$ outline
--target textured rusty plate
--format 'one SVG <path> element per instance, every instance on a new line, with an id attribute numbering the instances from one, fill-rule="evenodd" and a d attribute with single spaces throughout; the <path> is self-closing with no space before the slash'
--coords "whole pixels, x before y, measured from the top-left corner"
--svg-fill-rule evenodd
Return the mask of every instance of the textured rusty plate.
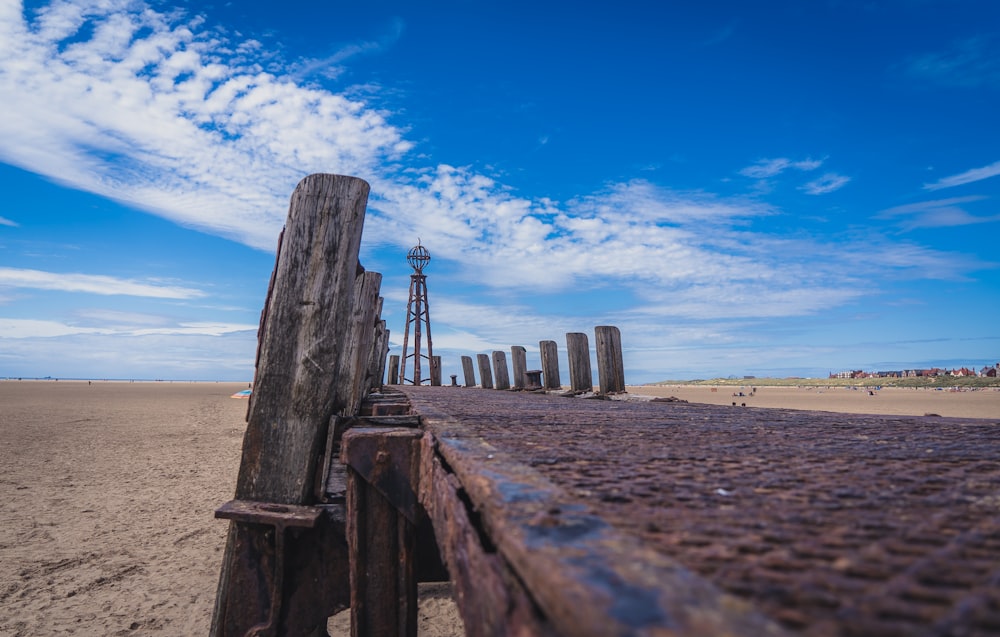
<path id="1" fill-rule="evenodd" d="M 596 507 L 605 521 L 699 574 L 722 589 L 747 600 L 788 629 L 810 635 L 1000 635 L 1000 422 L 932 417 L 890 417 L 670 403 L 582 400 L 557 396 L 450 387 L 402 387 L 417 414 L 423 409 L 449 413 L 466 431 L 533 468 L 558 486 L 568 500 Z"/>

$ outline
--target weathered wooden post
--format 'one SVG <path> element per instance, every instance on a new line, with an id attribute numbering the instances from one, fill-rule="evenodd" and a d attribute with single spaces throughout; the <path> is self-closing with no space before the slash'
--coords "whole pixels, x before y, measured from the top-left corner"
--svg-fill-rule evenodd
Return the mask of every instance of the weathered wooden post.
<path id="1" fill-rule="evenodd" d="M 586 333 L 566 333 L 568 356 L 568 362 L 570 370 L 570 384 L 572 392 L 589 392 L 593 390 L 593 382 L 588 339 Z"/>
<path id="2" fill-rule="evenodd" d="M 386 358 L 389 350 L 389 342 L 390 332 L 384 319 L 380 319 L 376 325 L 374 338 L 375 344 L 372 349 L 371 376 L 374 381 L 372 387 L 382 387 L 385 381 Z M 379 316 L 381 311 L 382 299 L 379 299 Z"/>
<path id="3" fill-rule="evenodd" d="M 495 388 L 498 390 L 508 390 L 511 388 L 508 367 L 506 361 L 506 356 L 504 352 L 499 350 L 492 353 L 492 357 L 495 374 Z"/>
<path id="4" fill-rule="evenodd" d="M 358 256 L 369 185 L 354 177 L 320 174 L 304 177 L 293 193 L 260 330 L 254 390 L 250 403 L 234 500 L 220 508 L 217 515 L 231 519 L 210 632 L 219 637 L 251 634 L 322 634 L 328 617 L 349 604 L 348 556 L 343 534 L 324 510 L 315 506 L 314 485 L 331 417 L 349 404 L 353 385 L 341 376 L 350 342 L 353 289 L 359 272 Z"/>
<path id="5" fill-rule="evenodd" d="M 485 354 L 477 354 L 477 359 L 481 381 L 481 387 L 485 389 L 493 389 L 493 381 L 490 363 L 490 357 Z"/>
<path id="6" fill-rule="evenodd" d="M 388 384 L 392 385 L 399 384 L 399 377 L 400 355 L 389 355 L 388 375 L 387 373 L 388 380 Z"/>
<path id="7" fill-rule="evenodd" d="M 514 390 L 523 390 L 525 387 L 525 375 L 527 370 L 526 357 L 526 349 L 521 346 L 511 346 L 512 371 L 513 375 L 512 386 Z"/>
<path id="8" fill-rule="evenodd" d="M 471 356 L 462 356 L 461 359 L 463 371 L 465 387 L 474 387 L 476 384 L 473 363 Z"/>
<path id="9" fill-rule="evenodd" d="M 558 358 L 558 351 L 556 342 L 551 340 L 545 340 L 539 342 L 542 367 L 543 385 L 545 389 L 561 389 L 561 383 Z"/>
<path id="10" fill-rule="evenodd" d="M 620 330 L 614 326 L 596 326 L 595 331 L 595 344 L 598 368 L 600 394 L 608 394 L 625 392 L 625 382 L 623 364 L 623 359 Z"/>
<path id="11" fill-rule="evenodd" d="M 365 271 L 357 276 L 353 292 L 353 311 L 345 320 L 349 323 L 348 341 L 344 353 L 340 358 L 341 367 L 339 375 L 349 391 L 345 404 L 340 411 L 341 416 L 351 416 L 357 414 L 364 399 L 371 389 L 371 380 L 369 374 L 376 323 L 378 318 L 375 313 L 378 308 L 377 301 L 382 278 L 381 273 Z"/>
<path id="12" fill-rule="evenodd" d="M 442 382 L 441 357 L 437 355 L 430 356 L 430 377 L 432 386 L 441 386 Z"/>

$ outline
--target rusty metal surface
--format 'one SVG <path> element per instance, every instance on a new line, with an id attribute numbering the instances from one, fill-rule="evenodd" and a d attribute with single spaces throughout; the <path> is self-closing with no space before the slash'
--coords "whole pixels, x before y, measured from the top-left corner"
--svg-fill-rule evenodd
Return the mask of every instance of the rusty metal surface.
<path id="1" fill-rule="evenodd" d="M 448 412 L 469 432 L 541 473 L 559 487 L 569 500 L 597 507 L 605 521 L 752 604 L 787 628 L 808 635 L 1000 635 L 1000 422 L 922 417 L 890 417 L 668 403 L 599 401 L 465 388 L 405 387 L 414 411 Z"/>

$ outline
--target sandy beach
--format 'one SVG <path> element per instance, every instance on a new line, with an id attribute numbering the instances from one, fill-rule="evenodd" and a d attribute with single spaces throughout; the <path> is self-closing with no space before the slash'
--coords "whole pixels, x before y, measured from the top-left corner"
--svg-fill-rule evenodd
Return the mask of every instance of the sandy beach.
<path id="1" fill-rule="evenodd" d="M 69 635 L 203 635 L 208 633 L 227 523 L 214 519 L 214 509 L 232 497 L 243 435 L 246 401 L 229 397 L 246 383 L 145 383 L 65 381 L 0 381 L 0 612 L 0 636 Z M 938 392 L 923 390 L 882 390 L 875 395 L 843 389 L 760 388 L 752 396 L 732 397 L 733 388 L 679 387 L 629 387 L 629 393 L 673 396 L 694 402 L 747 403 L 747 407 L 788 407 L 841 411 L 1000 418 L 1000 391 Z M 426 588 L 421 601 L 421 636 L 462 634 L 446 588 Z M 348 619 L 344 612 L 331 622 L 331 634 L 346 634 Z"/>
<path id="2" fill-rule="evenodd" d="M 1000 419 L 1000 388 L 956 391 L 949 390 L 894 388 L 888 387 L 873 391 L 841 387 L 782 387 L 768 386 L 756 387 L 748 383 L 746 386 L 658 385 L 628 386 L 627 393 L 634 396 L 674 397 L 694 403 L 756 407 L 813 410 L 846 413 L 919 416 L 931 414 L 946 417 Z"/>

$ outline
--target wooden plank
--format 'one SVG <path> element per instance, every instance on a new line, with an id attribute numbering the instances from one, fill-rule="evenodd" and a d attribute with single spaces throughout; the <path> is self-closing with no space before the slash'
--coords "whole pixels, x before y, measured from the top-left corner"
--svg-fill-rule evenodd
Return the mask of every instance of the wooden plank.
<path id="1" fill-rule="evenodd" d="M 588 339 L 585 333 L 574 332 L 566 334 L 568 359 L 571 391 L 578 392 L 589 392 L 593 390 L 593 381 Z"/>
<path id="2" fill-rule="evenodd" d="M 441 357 L 437 355 L 432 355 L 430 358 L 430 381 L 431 386 L 441 386 L 442 382 Z"/>
<path id="3" fill-rule="evenodd" d="M 296 504 L 308 502 L 318 455 L 324 440 L 328 419 L 348 403 L 349 385 L 340 376 L 342 359 L 351 326 L 345 319 L 351 315 L 354 283 L 358 272 L 358 254 L 369 187 L 365 181 L 351 177 L 320 174 L 304 178 L 293 193 L 281 253 L 275 267 L 275 286 L 260 346 L 260 357 L 236 490 L 237 499 Z"/>
<path id="4" fill-rule="evenodd" d="M 513 377 L 512 382 L 512 388 L 516 390 L 522 390 L 525 386 L 525 375 L 527 370 L 526 357 L 526 349 L 522 346 L 511 346 L 511 357 L 512 373 Z"/>
<path id="5" fill-rule="evenodd" d="M 544 388 L 557 390 L 561 389 L 561 381 L 559 369 L 558 350 L 556 342 L 551 340 L 544 340 L 539 342 L 543 377 L 542 379 Z"/>
<path id="6" fill-rule="evenodd" d="M 464 387 L 474 387 L 476 384 L 473 363 L 471 356 L 463 355 L 461 358 L 464 380 Z"/>
<path id="7" fill-rule="evenodd" d="M 507 365 L 505 352 L 498 350 L 492 352 L 492 359 L 495 372 L 495 388 L 498 390 L 509 390 L 511 387 L 508 367 Z"/>
<path id="8" fill-rule="evenodd" d="M 382 278 L 381 273 L 365 271 L 356 278 L 353 291 L 353 307 L 350 314 L 345 318 L 349 326 L 344 354 L 340 360 L 340 377 L 348 392 L 345 398 L 345 405 L 341 408 L 340 415 L 349 416 L 358 413 L 362 401 L 367 395 L 371 385 L 369 375 L 372 349 L 375 333 L 377 301 Z"/>
<path id="9" fill-rule="evenodd" d="M 481 387 L 485 389 L 493 389 L 493 379 L 490 362 L 490 357 L 485 354 L 477 354 L 477 360 L 480 373 Z"/>
<path id="10" fill-rule="evenodd" d="M 625 384 L 623 359 L 620 330 L 614 326 L 596 326 L 595 331 L 595 345 L 599 379 L 600 394 L 611 394 L 625 392 Z"/>
<path id="11" fill-rule="evenodd" d="M 388 384 L 393 385 L 400 384 L 399 378 L 400 364 L 400 355 L 389 355 L 388 372 Z"/>
<path id="12" fill-rule="evenodd" d="M 353 301 L 352 287 L 359 272 L 358 255 L 369 186 L 362 179 L 321 173 L 303 178 L 293 193 L 261 325 L 254 390 L 249 409 L 235 499 L 280 504 L 312 504 L 317 470 L 323 452 L 330 417 L 348 403 L 349 387 L 340 373 Z M 265 526 L 231 522 L 222 564 L 211 635 L 243 635 L 252 627 L 267 621 L 276 602 L 270 595 L 268 558 L 274 550 Z M 324 623 L 326 617 L 344 604 L 345 587 L 337 580 L 341 549 L 329 524 L 319 524 L 311 541 L 291 544 L 310 547 L 312 566 L 290 567 L 289 590 L 301 585 L 300 575 L 324 584 L 281 605 L 280 631 L 294 624 L 297 632 L 308 632 Z M 294 547 L 284 561 L 294 566 L 301 557 Z"/>

